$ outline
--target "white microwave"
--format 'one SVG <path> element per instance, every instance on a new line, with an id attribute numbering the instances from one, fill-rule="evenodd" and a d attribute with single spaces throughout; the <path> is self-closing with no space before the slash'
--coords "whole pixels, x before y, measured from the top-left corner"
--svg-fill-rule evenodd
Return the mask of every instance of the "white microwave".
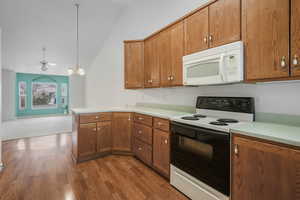
<path id="1" fill-rule="evenodd" d="M 203 85 L 207 85 L 228 84 L 232 83 L 241 82 L 244 80 L 244 49 L 243 42 L 240 41 L 210 49 L 189 55 L 183 57 L 183 84 L 192 86 Z"/>

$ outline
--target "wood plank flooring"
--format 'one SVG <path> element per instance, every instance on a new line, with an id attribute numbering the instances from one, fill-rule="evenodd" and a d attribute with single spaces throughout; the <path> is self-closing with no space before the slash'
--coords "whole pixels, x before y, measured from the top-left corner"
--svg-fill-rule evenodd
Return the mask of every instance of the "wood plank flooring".
<path id="1" fill-rule="evenodd" d="M 3 157 L 5 168 L 0 174 L 0 200 L 145 200 L 186 200 L 188 199 L 176 190 L 164 179 L 139 161 L 132 157 L 122 156 L 110 156 L 96 160 L 83 163 L 77 165 L 72 162 L 71 155 L 71 137 L 68 133 L 50 136 L 40 137 L 9 141 L 3 143 Z"/>

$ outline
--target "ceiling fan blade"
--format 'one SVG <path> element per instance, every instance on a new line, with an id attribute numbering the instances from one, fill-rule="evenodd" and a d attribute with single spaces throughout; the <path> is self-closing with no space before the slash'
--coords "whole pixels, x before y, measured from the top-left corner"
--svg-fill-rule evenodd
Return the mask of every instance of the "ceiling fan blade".
<path id="1" fill-rule="evenodd" d="M 48 63 L 49 66 L 56 66 L 58 64 L 54 63 Z"/>

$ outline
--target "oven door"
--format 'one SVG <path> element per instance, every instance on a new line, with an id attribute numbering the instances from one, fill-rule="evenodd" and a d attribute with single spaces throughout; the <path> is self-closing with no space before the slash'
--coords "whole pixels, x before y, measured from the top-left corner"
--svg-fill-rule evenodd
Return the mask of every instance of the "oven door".
<path id="1" fill-rule="evenodd" d="M 229 197 L 230 187 L 230 134 L 212 130 L 196 127 L 175 122 L 172 122 L 171 129 L 172 133 L 171 140 L 171 164 L 202 182 Z"/>
<path id="2" fill-rule="evenodd" d="M 195 58 L 188 58 L 184 59 L 183 66 L 183 76 L 184 85 L 202 85 L 221 84 L 225 83 L 224 72 L 224 55 L 220 54 L 199 59 Z"/>

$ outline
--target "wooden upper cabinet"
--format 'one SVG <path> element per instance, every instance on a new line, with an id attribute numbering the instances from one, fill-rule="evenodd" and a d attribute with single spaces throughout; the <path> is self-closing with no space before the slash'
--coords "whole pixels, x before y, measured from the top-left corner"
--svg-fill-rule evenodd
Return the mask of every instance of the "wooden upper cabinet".
<path id="1" fill-rule="evenodd" d="M 246 74 L 246 79 L 249 81 L 253 80 L 282 78 L 289 77 L 289 26 L 290 22 L 289 18 L 289 8 L 290 0 L 270 0 L 266 1 L 258 0 L 242 0 L 243 9 L 242 7 L 243 40 L 245 44 Z"/>
<path id="2" fill-rule="evenodd" d="M 88 124 L 81 124 L 79 125 L 78 138 L 78 153 L 79 157 L 92 156 L 96 154 L 97 150 L 97 128 L 96 123 L 90 123 Z"/>
<path id="3" fill-rule="evenodd" d="M 132 114 L 130 113 L 113 113 L 112 132 L 112 139 L 113 137 L 112 144 L 113 151 L 131 152 L 131 146 L 132 140 L 131 142 L 132 130 Z"/>
<path id="4" fill-rule="evenodd" d="M 160 70 L 160 76 L 161 86 L 178 86 L 182 85 L 182 69 L 183 65 L 182 62 L 182 58 L 184 54 L 184 26 L 183 22 L 178 22 L 180 23 L 175 24 L 169 28 L 161 32 L 158 37 L 158 46 Z"/>
<path id="5" fill-rule="evenodd" d="M 241 40 L 241 0 L 219 0 L 209 6 L 209 39 L 210 47 L 215 47 L 233 42 Z"/>
<path id="6" fill-rule="evenodd" d="M 148 88 L 155 87 L 159 87 L 160 85 L 160 69 L 158 57 L 158 37 L 156 36 L 154 36 L 150 38 L 146 40 L 145 39 L 144 56 L 144 86 Z"/>
<path id="7" fill-rule="evenodd" d="M 295 150 L 277 145 L 262 142 L 235 136 L 233 139 L 233 152 L 235 152 L 232 156 L 232 200 L 293 200 L 300 199 L 300 184 L 299 186 L 300 178 L 300 151 Z"/>
<path id="8" fill-rule="evenodd" d="M 291 62 L 291 72 L 292 76 L 300 76 L 300 1 L 298 0 L 291 0 Z"/>
<path id="9" fill-rule="evenodd" d="M 133 41 L 131 42 L 126 42 L 124 43 L 125 53 L 125 88 L 130 89 L 139 88 L 143 88 L 144 82 L 144 42 L 142 41 Z"/>
<path id="10" fill-rule="evenodd" d="M 109 152 L 112 150 L 112 123 L 109 121 L 105 122 L 99 122 L 97 125 L 97 151 L 98 153 Z"/>
<path id="11" fill-rule="evenodd" d="M 170 139 L 169 132 L 166 132 L 158 130 L 155 129 L 153 133 L 153 166 L 158 170 L 164 175 L 167 177 L 169 177 L 170 169 Z"/>
<path id="12" fill-rule="evenodd" d="M 208 42 L 208 34 L 209 36 L 208 28 L 209 30 L 208 21 L 208 7 L 205 7 L 194 14 L 188 17 L 184 20 L 184 33 L 185 53 L 183 54 L 187 55 L 201 51 L 206 49 L 209 47 Z"/>

